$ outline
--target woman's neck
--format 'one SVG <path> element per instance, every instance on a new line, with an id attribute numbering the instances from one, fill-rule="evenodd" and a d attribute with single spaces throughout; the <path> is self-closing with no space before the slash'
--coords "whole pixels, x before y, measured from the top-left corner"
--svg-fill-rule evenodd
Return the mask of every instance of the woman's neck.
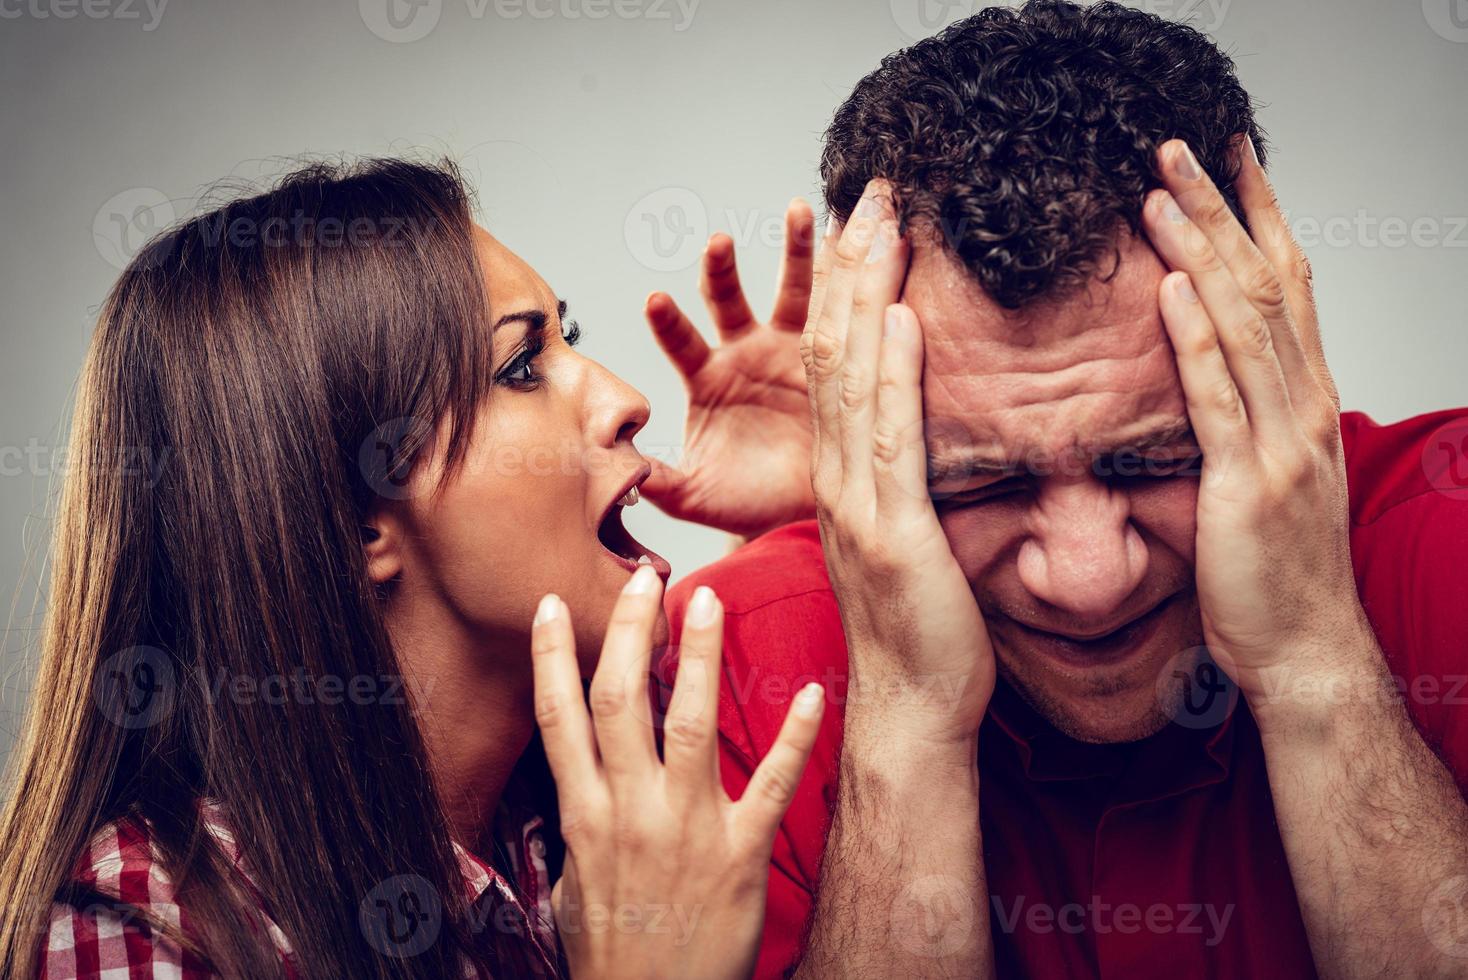
<path id="1" fill-rule="evenodd" d="M 437 603 L 396 603 L 388 624 L 433 768 L 434 778 L 454 839 L 485 860 L 491 855 L 493 819 L 510 776 L 533 736 L 533 707 L 528 648 L 519 652 L 515 648 L 529 642 L 518 637 L 486 637 Z"/>

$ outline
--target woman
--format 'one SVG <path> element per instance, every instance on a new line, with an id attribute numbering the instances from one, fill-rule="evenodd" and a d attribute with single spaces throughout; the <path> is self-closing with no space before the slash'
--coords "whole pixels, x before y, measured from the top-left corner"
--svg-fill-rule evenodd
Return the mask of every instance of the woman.
<path id="1" fill-rule="evenodd" d="M 819 691 L 799 701 L 767 770 L 770 791 L 731 805 L 716 783 L 712 728 L 721 612 L 710 593 L 689 629 L 670 713 L 692 737 L 660 762 L 646 718 L 647 652 L 668 642 L 659 600 L 668 565 L 626 533 L 619 514 L 647 488 L 680 514 L 749 533 L 809 511 L 807 410 L 796 343 L 810 284 L 810 210 L 792 207 L 782 296 L 772 325 L 755 325 L 739 291 L 727 240 L 709 249 L 704 282 L 726 343 L 712 354 L 666 296 L 649 298 L 649 320 L 690 383 L 690 473 L 654 468 L 632 445 L 649 412 L 639 393 L 572 350 L 579 331 L 543 279 L 471 220 L 466 192 L 453 168 L 388 160 L 300 171 L 261 196 L 236 201 L 159 237 L 127 268 L 104 306 L 78 393 L 49 594 L 45 644 L 3 823 L 1 976 L 374 977 L 641 975 L 648 966 L 698 976 L 737 975 L 753 962 L 770 844 L 786 788 L 798 780 L 820 713 Z M 557 814 L 535 725 L 587 724 L 561 697 L 533 698 L 533 669 L 553 679 L 563 660 L 529 655 L 536 605 L 542 634 L 576 646 L 587 677 L 605 637 L 608 663 L 591 684 L 599 762 L 578 772 L 578 791 L 604 783 L 619 848 L 589 844 L 588 808 Z M 585 896 L 670 895 L 701 918 L 682 932 L 597 930 Z M 566 865 L 555 914 L 571 937 L 558 949 L 549 884 Z M 636 873 L 608 865 L 606 854 L 649 858 Z M 160 462 L 142 475 L 116 462 L 140 457 Z M 763 442 L 773 430 L 786 445 L 772 456 Z M 630 811 L 660 818 L 631 831 Z M 572 837 L 567 859 L 556 822 Z"/>

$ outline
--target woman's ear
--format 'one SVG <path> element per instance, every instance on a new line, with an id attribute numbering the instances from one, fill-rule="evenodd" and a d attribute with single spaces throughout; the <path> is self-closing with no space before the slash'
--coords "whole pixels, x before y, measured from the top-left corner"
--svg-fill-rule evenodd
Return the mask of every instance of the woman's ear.
<path id="1" fill-rule="evenodd" d="M 361 533 L 368 574 L 373 584 L 381 586 L 399 577 L 403 569 L 403 543 L 405 539 L 404 528 L 398 515 L 385 507 L 368 516 L 361 528 Z"/>

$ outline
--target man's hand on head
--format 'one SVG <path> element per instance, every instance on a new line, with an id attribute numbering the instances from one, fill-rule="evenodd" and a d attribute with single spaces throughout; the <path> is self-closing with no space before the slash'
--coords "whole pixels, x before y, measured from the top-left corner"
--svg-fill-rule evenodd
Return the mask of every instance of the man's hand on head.
<path id="1" fill-rule="evenodd" d="M 1236 188 L 1253 236 L 1246 234 L 1186 146 L 1174 139 L 1159 150 L 1163 185 L 1146 203 L 1143 220 L 1154 246 L 1174 270 L 1160 286 L 1160 302 L 1204 464 L 1197 503 L 1196 579 L 1206 644 L 1239 684 L 1259 727 L 1274 809 L 1318 972 L 1326 977 L 1460 976 L 1462 963 L 1443 944 L 1423 942 L 1426 910 L 1468 877 L 1468 810 L 1451 776 L 1423 740 L 1396 694 L 1385 661 L 1356 593 L 1348 535 L 1348 498 L 1336 392 L 1321 351 L 1308 267 L 1291 236 L 1252 148 L 1244 142 Z"/>
<path id="2" fill-rule="evenodd" d="M 812 473 L 826 562 L 840 606 L 849 650 L 851 690 L 847 707 L 848 740 L 871 731 L 880 739 L 954 748 L 953 759 L 972 764 L 972 746 L 995 683 L 995 662 L 988 635 L 972 591 L 944 535 L 927 488 L 922 392 L 923 338 L 915 314 L 898 301 L 908 269 L 909 245 L 900 234 L 885 181 L 873 180 L 843 229 L 831 227 L 815 268 L 815 305 L 801 342 L 815 431 Z"/>
<path id="3" fill-rule="evenodd" d="M 846 637 L 849 673 L 837 794 L 801 977 L 894 976 L 993 976 L 993 954 L 987 914 L 974 914 L 975 896 L 987 896 L 979 813 L 978 730 L 995 685 L 995 658 L 978 605 L 938 521 L 927 487 L 922 392 L 923 338 L 914 312 L 899 303 L 910 254 L 890 206 L 890 188 L 872 180 L 844 228 L 831 227 L 816 266 L 815 302 L 801 342 L 815 433 L 812 471 L 823 549 Z M 937 933 L 957 937 L 939 949 L 914 938 Z"/>
<path id="4" fill-rule="evenodd" d="M 1248 137 L 1239 138 L 1237 191 L 1253 236 L 1246 232 L 1185 143 L 1173 139 L 1158 150 L 1163 187 L 1149 195 L 1143 211 L 1147 235 L 1172 272 L 1160 285 L 1160 308 L 1176 357 L 1189 415 L 1204 458 L 1197 510 L 1196 577 L 1206 641 L 1214 656 L 1239 684 L 1257 715 L 1291 701 L 1290 689 L 1340 677 L 1354 684 L 1380 671 L 1380 653 L 1356 593 L 1349 548 L 1346 473 L 1340 435 L 1338 397 L 1323 356 L 1308 264 L 1293 239 Z"/>

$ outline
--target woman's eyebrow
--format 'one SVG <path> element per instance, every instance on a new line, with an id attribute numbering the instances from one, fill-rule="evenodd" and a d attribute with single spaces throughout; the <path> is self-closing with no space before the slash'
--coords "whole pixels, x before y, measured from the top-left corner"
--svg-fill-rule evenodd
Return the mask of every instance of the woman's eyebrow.
<path id="1" fill-rule="evenodd" d="M 530 309 L 505 314 L 493 322 L 492 329 L 496 331 L 501 327 L 513 322 L 524 322 L 527 326 L 527 334 L 535 333 L 544 329 L 548 321 L 548 317 L 544 311 L 539 309 Z M 557 304 L 557 320 L 564 320 L 568 307 L 566 300 L 559 300 Z"/>
<path id="2" fill-rule="evenodd" d="M 524 322 L 527 326 L 527 334 L 538 332 L 544 329 L 548 319 L 546 313 L 539 309 L 531 309 L 506 314 L 495 320 L 492 326 L 492 331 L 497 331 L 502 327 L 513 322 Z"/>

